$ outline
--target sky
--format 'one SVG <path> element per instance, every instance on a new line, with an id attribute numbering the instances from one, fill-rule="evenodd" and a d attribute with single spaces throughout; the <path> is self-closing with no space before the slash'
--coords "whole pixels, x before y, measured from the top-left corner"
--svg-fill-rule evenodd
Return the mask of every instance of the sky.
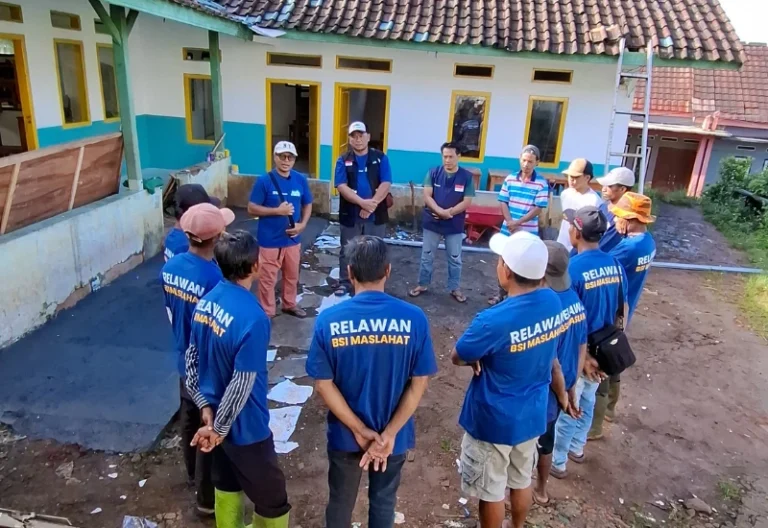
<path id="1" fill-rule="evenodd" d="M 749 42 L 757 42 L 768 43 L 768 26 L 766 23 L 768 20 L 768 0 L 719 0 L 719 1 L 732 23 L 738 36 L 744 41 Z"/>

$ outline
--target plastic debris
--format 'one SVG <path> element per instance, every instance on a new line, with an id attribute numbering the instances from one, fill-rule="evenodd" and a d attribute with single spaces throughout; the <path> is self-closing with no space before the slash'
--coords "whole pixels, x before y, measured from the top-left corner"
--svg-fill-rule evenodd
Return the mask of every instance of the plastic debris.
<path id="1" fill-rule="evenodd" d="M 127 498 L 127 496 L 125 495 L 121 495 L 119 498 L 122 500 L 126 500 Z"/>
<path id="2" fill-rule="evenodd" d="M 449 508 L 451 507 L 447 504 L 442 504 L 442 509 L 447 510 L 451 509 Z"/>
<path id="3" fill-rule="evenodd" d="M 118 477 L 118 473 L 111 473 L 107 475 L 107 476 L 112 479 L 116 479 Z"/>
<path id="4" fill-rule="evenodd" d="M 117 467 L 117 465 L 115 464 L 110 464 L 108 467 L 111 469 L 113 469 Z"/>
<path id="5" fill-rule="evenodd" d="M 55 474 L 68 480 L 72 478 L 74 466 L 73 460 L 68 462 L 64 463 L 57 467 Z"/>
<path id="6" fill-rule="evenodd" d="M 277 352 L 277 348 L 271 348 L 267 350 L 267 362 L 270 362 L 275 361 L 276 356 Z"/>
<path id="7" fill-rule="evenodd" d="M 98 507 L 96 508 L 90 512 L 93 516 L 93 514 L 98 514 L 102 512 L 103 511 L 102 508 Z"/>
<path id="8" fill-rule="evenodd" d="M 620 504 L 623 505 L 624 503 L 624 499 L 622 498 L 620 498 L 618 499 Z"/>
<path id="9" fill-rule="evenodd" d="M 145 485 L 148 479 L 142 479 L 144 480 L 140 480 L 138 484 L 140 488 L 143 488 Z"/>
<path id="10" fill-rule="evenodd" d="M 466 505 L 468 501 L 467 499 L 462 497 L 463 498 L 459 498 L 458 501 L 461 505 Z"/>
<path id="11" fill-rule="evenodd" d="M 299 444 L 295 442 L 289 441 L 284 442 L 274 442 L 275 452 L 279 454 L 285 454 L 289 453 L 298 448 Z"/>
<path id="12" fill-rule="evenodd" d="M 339 280 L 340 276 L 339 275 L 339 268 L 333 268 L 330 273 L 329 276 L 330 278 L 335 280 Z"/>
<path id="13" fill-rule="evenodd" d="M 157 524 L 145 518 L 136 517 L 132 516 L 125 516 L 122 524 L 122 528 L 156 528 L 159 526 Z"/>
<path id="14" fill-rule="evenodd" d="M 404 524 L 405 522 L 405 517 L 403 513 L 399 512 L 395 512 L 395 515 L 394 524 Z"/>

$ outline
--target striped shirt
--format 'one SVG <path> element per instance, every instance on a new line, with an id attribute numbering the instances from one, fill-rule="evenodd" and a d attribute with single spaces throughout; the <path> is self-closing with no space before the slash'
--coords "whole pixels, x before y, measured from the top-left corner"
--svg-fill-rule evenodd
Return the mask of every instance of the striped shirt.
<path id="1" fill-rule="evenodd" d="M 529 181 L 521 180 L 520 173 L 508 176 L 501 187 L 498 197 L 498 201 L 507 204 L 512 220 L 519 220 L 535 207 L 546 208 L 548 204 L 548 181 L 534 170 Z M 539 235 L 538 214 L 521 225 L 521 229 Z M 510 233 L 505 223 L 503 222 L 501 232 L 508 236 Z"/>

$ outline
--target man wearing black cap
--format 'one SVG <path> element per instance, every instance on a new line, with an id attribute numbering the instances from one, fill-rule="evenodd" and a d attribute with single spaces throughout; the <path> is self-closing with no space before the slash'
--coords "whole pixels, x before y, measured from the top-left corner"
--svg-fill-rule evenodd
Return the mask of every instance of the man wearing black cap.
<path id="1" fill-rule="evenodd" d="M 613 257 L 599 249 L 599 242 L 607 228 L 607 219 L 597 207 L 589 206 L 575 211 L 571 209 L 564 211 L 564 216 L 570 225 L 569 234 L 571 243 L 578 253 L 570 259 L 569 275 L 574 289 L 585 308 L 588 336 L 618 321 L 621 307 L 627 314 L 627 279 L 623 268 Z M 556 434 L 551 475 L 563 479 L 566 475 L 566 465 L 568 458 L 580 464 L 584 459 L 584 447 L 592 420 L 598 383 L 581 377 L 576 388 L 582 414 L 578 420 L 565 415 L 559 416 L 555 430 Z"/>
<path id="2" fill-rule="evenodd" d="M 183 214 L 191 207 L 203 203 L 209 203 L 219 207 L 221 202 L 217 198 L 209 196 L 207 192 L 203 186 L 198 183 L 180 185 L 175 194 L 175 202 L 174 213 L 176 220 L 174 227 L 169 231 L 164 242 L 164 257 L 166 262 L 177 254 L 188 252 L 189 246 L 189 241 L 186 235 L 180 227 L 179 222 Z"/>

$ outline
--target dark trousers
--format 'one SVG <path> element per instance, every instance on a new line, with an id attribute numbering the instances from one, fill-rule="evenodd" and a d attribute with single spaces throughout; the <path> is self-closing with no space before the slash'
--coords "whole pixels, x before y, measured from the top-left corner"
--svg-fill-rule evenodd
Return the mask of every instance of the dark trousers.
<path id="1" fill-rule="evenodd" d="M 255 513 L 261 517 L 271 519 L 281 517 L 289 512 L 291 508 L 288 500 L 284 475 L 279 465 L 272 435 L 265 440 L 250 445 L 235 445 L 227 439 L 212 452 L 214 456 L 213 481 L 216 489 L 226 492 L 243 492 L 253 502 Z"/>
<path id="2" fill-rule="evenodd" d="M 374 236 L 384 238 L 386 233 L 386 224 L 375 225 L 372 221 L 365 222 L 361 221 L 356 223 L 351 227 L 340 225 L 340 238 L 341 250 L 339 262 L 339 269 L 340 285 L 350 288 L 351 284 L 348 276 L 347 267 L 348 262 L 345 257 L 344 249 L 348 241 L 357 236 L 364 235 Z"/>
<path id="3" fill-rule="evenodd" d="M 352 515 L 363 470 L 358 466 L 363 453 L 328 451 L 329 465 L 329 501 L 326 511 L 326 528 L 348 528 L 351 524 Z M 369 471 L 369 486 L 368 490 L 369 502 L 369 528 L 393 528 L 395 509 L 402 468 L 406 458 L 404 454 L 388 457 L 387 468 L 384 472 Z"/>
<path id="4" fill-rule="evenodd" d="M 183 456 L 188 478 L 195 483 L 198 505 L 204 508 L 210 509 L 214 508 L 214 489 L 211 477 L 212 457 L 210 453 L 205 453 L 190 445 L 195 434 L 202 425 L 201 414 L 199 409 L 189 395 L 182 379 L 180 389 L 181 400 L 180 413 L 180 422 L 182 442 Z"/>

